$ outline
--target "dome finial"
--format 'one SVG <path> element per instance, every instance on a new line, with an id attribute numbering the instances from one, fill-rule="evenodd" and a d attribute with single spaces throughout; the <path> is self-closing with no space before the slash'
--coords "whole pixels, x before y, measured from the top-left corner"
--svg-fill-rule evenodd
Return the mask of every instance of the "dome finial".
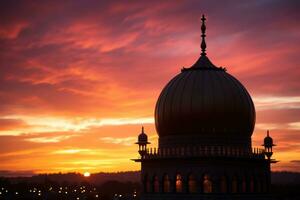
<path id="1" fill-rule="evenodd" d="M 202 52 L 201 55 L 204 56 L 206 55 L 206 44 L 205 39 L 206 35 L 205 34 L 206 28 L 205 21 L 206 19 L 203 13 L 201 20 L 202 21 L 201 30 L 202 31 L 201 38 L 202 36 L 201 48 Z"/>

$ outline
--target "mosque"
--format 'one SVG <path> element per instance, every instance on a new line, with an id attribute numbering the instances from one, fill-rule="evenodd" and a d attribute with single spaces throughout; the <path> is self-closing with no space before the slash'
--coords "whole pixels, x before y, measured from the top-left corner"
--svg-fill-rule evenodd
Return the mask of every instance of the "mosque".
<path id="1" fill-rule="evenodd" d="M 240 199 L 272 199 L 268 193 L 270 189 L 270 164 L 277 162 L 271 158 L 272 154 L 273 141 L 268 131 L 262 149 L 252 148 L 251 138 L 255 124 L 255 108 L 250 95 L 244 86 L 223 67 L 217 67 L 210 61 L 206 54 L 206 30 L 205 17 L 203 14 L 201 30 L 202 32 L 201 57 L 190 68 L 182 68 L 180 73 L 171 80 L 163 89 L 157 101 L 155 109 L 155 123 L 158 136 L 158 148 L 147 148 L 148 138 L 142 127 L 142 133 L 138 136 L 139 158 L 133 160 L 141 163 L 142 194 L 140 199 L 147 200 L 173 200 Z"/>

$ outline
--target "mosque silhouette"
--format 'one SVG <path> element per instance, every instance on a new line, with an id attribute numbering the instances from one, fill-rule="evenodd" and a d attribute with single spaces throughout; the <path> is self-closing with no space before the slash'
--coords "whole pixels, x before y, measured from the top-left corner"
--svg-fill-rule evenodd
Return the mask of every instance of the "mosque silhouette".
<path id="1" fill-rule="evenodd" d="M 194 65 L 188 68 L 182 68 L 181 72 L 170 81 L 163 89 L 157 101 L 155 109 L 155 125 L 159 136 L 158 143 L 158 148 L 147 148 L 148 138 L 142 127 L 142 133 L 138 136 L 139 158 L 133 161 L 141 162 L 142 200 L 163 200 L 222 199 L 272 199 L 269 194 L 270 186 L 270 164 L 277 162 L 271 158 L 272 154 L 273 141 L 268 132 L 263 145 L 264 149 L 252 148 L 251 138 L 255 124 L 255 108 L 250 95 L 245 88 L 238 80 L 228 73 L 224 67 L 218 67 L 213 64 L 206 55 L 206 30 L 206 16 L 202 15 L 202 30 L 201 55 Z"/>

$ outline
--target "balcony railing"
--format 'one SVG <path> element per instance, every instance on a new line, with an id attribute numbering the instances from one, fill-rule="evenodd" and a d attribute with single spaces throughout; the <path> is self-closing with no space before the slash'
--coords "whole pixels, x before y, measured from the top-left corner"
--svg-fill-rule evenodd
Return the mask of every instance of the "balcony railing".
<path id="1" fill-rule="evenodd" d="M 263 159 L 265 158 L 264 149 L 254 148 L 250 149 L 238 148 L 234 147 L 216 146 L 197 146 L 193 147 L 188 147 L 166 148 L 148 148 L 145 150 L 141 150 L 140 152 L 141 156 L 140 159 L 147 159 L 164 158 L 197 157 L 239 157 L 252 158 Z"/>

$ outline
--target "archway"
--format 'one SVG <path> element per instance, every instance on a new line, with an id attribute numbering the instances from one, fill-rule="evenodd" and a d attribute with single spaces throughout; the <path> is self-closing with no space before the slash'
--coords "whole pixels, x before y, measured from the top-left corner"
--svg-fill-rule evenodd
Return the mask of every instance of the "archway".
<path id="1" fill-rule="evenodd" d="M 212 193 L 213 188 L 212 186 L 212 182 L 210 176 L 206 174 L 205 176 L 204 174 L 203 183 L 203 193 Z"/>
<path id="2" fill-rule="evenodd" d="M 169 193 L 171 191 L 170 188 L 170 182 L 169 177 L 166 173 L 163 177 L 163 192 L 165 193 Z"/>
<path id="3" fill-rule="evenodd" d="M 259 193 L 263 192 L 262 191 L 261 180 L 257 179 L 256 179 L 255 183 L 256 181 L 256 191 Z"/>
<path id="4" fill-rule="evenodd" d="M 249 188 L 251 193 L 254 193 L 255 192 L 254 183 L 254 179 L 252 175 L 250 178 L 250 182 L 249 186 L 251 186 Z"/>
<path id="5" fill-rule="evenodd" d="M 220 179 L 220 192 L 223 193 L 227 193 L 227 180 L 225 176 L 222 176 Z"/>
<path id="6" fill-rule="evenodd" d="M 177 174 L 176 177 L 176 183 L 175 184 L 176 188 L 176 192 L 179 193 L 183 192 L 183 185 L 182 176 L 179 174 Z"/>
<path id="7" fill-rule="evenodd" d="M 144 178 L 144 191 L 147 193 L 152 192 L 150 191 L 151 189 L 151 185 L 148 175 L 146 174 Z"/>
<path id="8" fill-rule="evenodd" d="M 232 179 L 231 188 L 231 192 L 233 193 L 237 193 L 238 191 L 238 185 L 236 176 L 235 175 Z"/>
<path id="9" fill-rule="evenodd" d="M 153 181 L 153 191 L 156 193 L 160 192 L 159 191 L 159 180 L 158 176 L 154 176 Z"/>
<path id="10" fill-rule="evenodd" d="M 197 185 L 196 180 L 194 176 L 194 174 L 193 176 L 192 174 L 188 176 L 188 189 L 189 193 L 196 193 L 197 191 Z"/>
<path id="11" fill-rule="evenodd" d="M 246 179 L 244 176 L 242 179 L 242 192 L 245 193 L 247 192 L 247 188 Z"/>

